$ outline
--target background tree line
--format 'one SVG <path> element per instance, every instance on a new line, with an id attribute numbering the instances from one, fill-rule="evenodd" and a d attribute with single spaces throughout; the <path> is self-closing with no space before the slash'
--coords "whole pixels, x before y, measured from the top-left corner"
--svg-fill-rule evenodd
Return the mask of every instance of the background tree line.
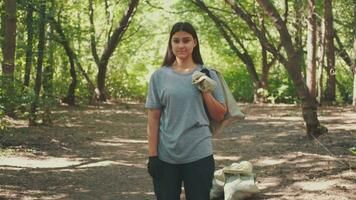
<path id="1" fill-rule="evenodd" d="M 143 101 L 146 93 L 147 83 L 150 73 L 161 65 L 171 25 L 178 21 L 189 21 L 198 29 L 202 50 L 203 58 L 206 64 L 222 71 L 237 100 L 245 102 L 300 103 L 308 134 L 318 135 L 328 131 L 317 120 L 317 106 L 324 104 L 356 104 L 356 47 L 355 38 L 356 16 L 356 2 L 352 0 L 336 1 L 328 0 L 318 1 L 314 0 L 278 1 L 257 0 L 253 1 L 213 0 L 177 0 L 173 1 L 153 0 L 70 0 L 63 1 L 47 0 L 5 0 L 0 2 L 1 10 L 0 40 L 1 44 L 1 59 L 0 116 L 27 117 L 31 126 L 40 123 L 51 123 L 51 109 L 61 102 L 72 106 L 80 104 L 97 103 L 112 99 L 134 100 Z"/>

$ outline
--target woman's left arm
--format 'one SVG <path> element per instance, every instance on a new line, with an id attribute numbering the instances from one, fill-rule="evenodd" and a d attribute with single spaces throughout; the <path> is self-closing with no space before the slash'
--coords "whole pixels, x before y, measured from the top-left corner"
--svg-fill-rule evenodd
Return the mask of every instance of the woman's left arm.
<path id="1" fill-rule="evenodd" d="M 226 105 L 221 103 L 215 99 L 211 92 L 202 92 L 203 99 L 207 108 L 209 115 L 214 121 L 222 121 L 227 111 Z"/>

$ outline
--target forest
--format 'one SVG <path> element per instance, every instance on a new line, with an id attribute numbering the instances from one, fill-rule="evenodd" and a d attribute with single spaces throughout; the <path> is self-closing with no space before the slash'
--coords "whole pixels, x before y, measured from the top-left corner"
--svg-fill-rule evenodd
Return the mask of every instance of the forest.
<path id="1" fill-rule="evenodd" d="M 356 164 L 356 0 L 153 0 L 0 0 L 0 33 L 0 199 L 154 199 L 153 190 L 145 165 L 147 156 L 146 113 L 144 106 L 150 77 L 155 70 L 161 67 L 167 48 L 170 30 L 173 24 L 180 21 L 190 22 L 197 30 L 204 65 L 218 70 L 222 73 L 246 119 L 228 127 L 223 134 L 213 139 L 217 168 L 240 160 L 249 160 L 254 164 L 261 195 L 256 199 L 333 199 L 337 198 L 352 199 L 356 196 L 356 175 L 354 171 Z"/>

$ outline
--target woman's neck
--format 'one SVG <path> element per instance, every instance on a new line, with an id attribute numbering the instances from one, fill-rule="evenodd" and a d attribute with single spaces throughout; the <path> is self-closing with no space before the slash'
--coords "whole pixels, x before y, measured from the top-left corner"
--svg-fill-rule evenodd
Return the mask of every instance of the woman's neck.
<path id="1" fill-rule="evenodd" d="M 196 67 L 197 64 L 192 60 L 194 59 L 184 59 L 186 60 L 178 59 L 178 57 L 174 63 L 173 62 L 173 67 L 174 67 L 178 69 L 183 69 L 188 70 L 193 68 Z"/>

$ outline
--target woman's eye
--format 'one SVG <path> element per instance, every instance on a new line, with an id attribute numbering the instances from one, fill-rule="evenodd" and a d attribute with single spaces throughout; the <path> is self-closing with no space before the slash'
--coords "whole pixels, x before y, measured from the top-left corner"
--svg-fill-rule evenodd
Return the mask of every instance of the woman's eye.
<path id="1" fill-rule="evenodd" d="M 174 40 L 172 41 L 177 44 L 181 41 L 178 40 Z"/>
<path id="2" fill-rule="evenodd" d="M 190 42 L 192 40 L 189 39 L 185 39 L 187 40 L 183 40 L 183 44 L 184 42 L 185 44 Z"/>

